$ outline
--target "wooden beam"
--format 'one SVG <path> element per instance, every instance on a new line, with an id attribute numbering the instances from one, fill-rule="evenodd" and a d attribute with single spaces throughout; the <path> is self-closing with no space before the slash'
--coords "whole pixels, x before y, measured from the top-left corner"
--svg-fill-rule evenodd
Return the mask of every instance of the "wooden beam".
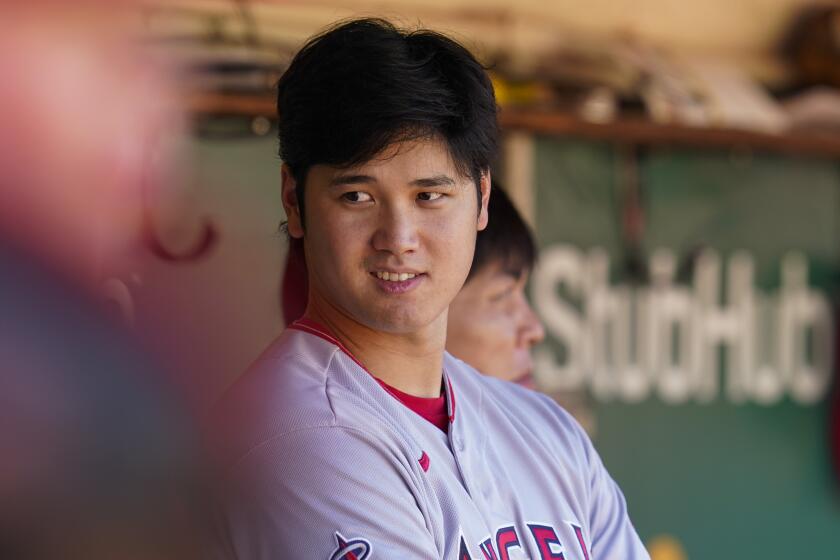
<path id="1" fill-rule="evenodd" d="M 623 118 L 607 124 L 597 124 L 585 121 L 572 114 L 563 112 L 517 109 L 503 109 L 500 114 L 500 123 L 503 128 L 513 130 L 525 130 L 538 134 L 583 138 L 618 143 L 648 146 L 679 146 L 695 148 L 740 149 L 790 154 L 840 158 L 840 135 L 799 132 L 772 134 L 739 129 L 657 124 L 642 118 Z"/>
<path id="2" fill-rule="evenodd" d="M 716 149 L 736 149 L 806 156 L 840 158 L 840 135 L 803 132 L 792 132 L 781 134 L 773 134 L 739 129 L 657 124 L 640 117 L 626 117 L 607 124 L 597 124 L 586 121 L 568 112 L 527 109 L 503 108 L 500 114 L 500 124 L 503 129 L 552 136 L 578 138 L 622 144 L 665 147 L 670 146 Z M 187 96 L 187 105 L 194 114 L 208 114 L 276 117 L 275 98 L 265 95 L 245 95 L 214 93 L 201 93 Z"/>

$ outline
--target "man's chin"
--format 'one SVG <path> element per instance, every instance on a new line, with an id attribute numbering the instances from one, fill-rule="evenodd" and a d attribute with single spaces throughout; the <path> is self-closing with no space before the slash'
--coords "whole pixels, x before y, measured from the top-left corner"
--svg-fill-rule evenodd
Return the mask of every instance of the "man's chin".
<path id="1" fill-rule="evenodd" d="M 428 327 L 434 321 L 417 313 L 405 312 L 401 313 L 397 312 L 387 312 L 365 317 L 361 322 L 371 329 L 380 332 L 397 335 L 406 335 L 419 332 Z"/>

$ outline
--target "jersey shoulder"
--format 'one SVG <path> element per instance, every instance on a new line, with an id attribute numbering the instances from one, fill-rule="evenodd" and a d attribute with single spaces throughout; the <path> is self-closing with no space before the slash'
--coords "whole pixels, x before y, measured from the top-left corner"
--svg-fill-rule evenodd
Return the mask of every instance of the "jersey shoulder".
<path id="1" fill-rule="evenodd" d="M 331 446 L 331 438 L 351 433 L 368 435 L 354 440 L 385 445 L 409 445 L 405 424 L 406 411 L 365 370 L 335 344 L 321 337 L 296 329 L 287 329 L 226 392 L 214 410 L 211 442 L 223 462 L 237 461 L 255 448 L 283 439 L 294 433 L 296 439 L 308 439 L 310 447 Z"/>
<path id="2" fill-rule="evenodd" d="M 546 394 L 537 391 L 509 381 L 482 374 L 470 365 L 446 352 L 445 357 L 445 367 L 457 381 L 462 391 L 478 394 L 486 401 L 510 403 L 529 411 L 541 414 L 559 415 L 568 420 L 574 421 L 570 414 Z"/>
<path id="3" fill-rule="evenodd" d="M 226 391 L 213 409 L 209 425 L 211 443 L 225 460 L 235 460 L 252 449 L 268 441 L 298 430 L 323 428 L 336 425 L 336 417 L 328 392 L 330 368 L 338 348 L 321 339 L 291 330 L 285 330 Z"/>
<path id="4" fill-rule="evenodd" d="M 481 374 L 471 366 L 456 358 L 447 354 L 447 361 L 462 390 L 471 393 L 480 406 L 483 419 L 498 431 L 503 426 L 509 431 L 533 434 L 541 434 L 544 441 L 558 445 L 564 454 L 571 451 L 577 454 L 587 454 L 590 443 L 587 435 L 576 419 L 548 395 L 512 382 Z"/>

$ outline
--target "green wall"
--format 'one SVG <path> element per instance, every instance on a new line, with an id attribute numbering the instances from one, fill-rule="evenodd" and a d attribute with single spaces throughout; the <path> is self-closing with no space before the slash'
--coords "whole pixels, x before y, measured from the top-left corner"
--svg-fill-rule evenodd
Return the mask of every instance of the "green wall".
<path id="1" fill-rule="evenodd" d="M 722 395 L 707 403 L 667 404 L 654 393 L 636 404 L 589 397 L 598 425 L 594 440 L 607 466 L 625 492 L 633 520 L 644 540 L 670 533 L 681 541 L 691 559 L 780 558 L 837 558 L 840 552 L 840 499 L 828 457 L 827 400 L 802 405 L 787 396 L 776 404 L 736 403 Z M 724 260 L 736 250 L 747 249 L 754 259 L 756 289 L 771 290 L 779 288 L 779 264 L 784 254 L 795 249 L 808 256 L 809 283 L 833 299 L 840 270 L 840 168 L 834 161 L 708 151 L 659 149 L 640 153 L 638 170 L 647 222 L 643 243 L 644 255 L 664 246 L 683 256 L 698 245 L 716 250 Z M 613 282 L 620 282 L 621 243 L 618 202 L 619 158 L 611 145 L 538 137 L 536 145 L 536 227 L 540 245 L 570 244 L 584 250 L 598 245 L 610 254 Z M 545 344 L 562 360 L 563 353 L 554 339 Z"/>

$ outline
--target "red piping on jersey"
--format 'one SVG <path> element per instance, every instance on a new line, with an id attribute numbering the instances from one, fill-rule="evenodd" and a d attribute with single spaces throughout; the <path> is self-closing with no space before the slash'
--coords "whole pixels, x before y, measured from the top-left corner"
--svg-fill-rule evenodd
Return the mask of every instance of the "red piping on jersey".
<path id="1" fill-rule="evenodd" d="M 372 375 L 367 369 L 338 339 L 333 336 L 320 325 L 312 320 L 306 318 L 302 318 L 295 321 L 287 327 L 291 329 L 300 330 L 319 337 L 335 345 L 341 350 L 366 372 L 372 376 Z"/>
<path id="2" fill-rule="evenodd" d="M 455 419 L 455 415 L 456 405 L 454 391 L 449 377 L 445 377 L 449 388 L 449 400 L 448 400 L 450 408 L 450 412 L 449 419 L 450 423 L 454 423 Z"/>
<path id="3" fill-rule="evenodd" d="M 330 334 L 319 324 L 307 318 L 301 318 L 287 327 L 293 329 L 300 330 L 319 337 L 335 345 L 367 373 L 372 377 L 379 382 L 382 387 L 394 398 L 401 401 L 398 395 L 394 393 L 391 389 L 372 374 L 339 340 Z"/>

